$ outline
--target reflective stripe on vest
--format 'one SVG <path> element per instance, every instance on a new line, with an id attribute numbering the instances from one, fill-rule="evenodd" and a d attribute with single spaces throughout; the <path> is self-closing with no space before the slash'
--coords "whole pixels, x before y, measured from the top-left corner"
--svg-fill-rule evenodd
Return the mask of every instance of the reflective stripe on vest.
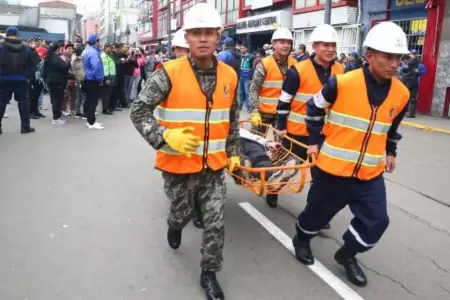
<path id="1" fill-rule="evenodd" d="M 308 100 L 310 99 L 321 90 L 323 86 L 320 80 L 315 67 L 311 59 L 307 59 L 296 64 L 295 67 L 299 75 L 300 81 L 299 87 L 292 101 L 287 123 L 287 132 L 297 136 L 308 136 L 308 134 L 305 119 L 311 120 L 306 117 Z M 331 68 L 331 76 L 344 73 L 343 67 L 338 63 L 334 63 Z"/>
<path id="2" fill-rule="evenodd" d="M 259 104 L 258 108 L 260 113 L 271 114 L 275 115 L 279 97 L 281 93 L 283 83 L 285 75 L 282 72 L 274 57 L 273 56 L 269 56 L 262 59 L 261 62 L 263 64 L 265 71 L 265 79 L 259 91 Z M 296 63 L 295 59 L 288 57 L 287 63 L 289 68 Z"/>
<path id="3" fill-rule="evenodd" d="M 365 132 L 369 129 L 370 121 L 358 118 L 347 115 L 342 114 L 331 110 L 328 116 L 328 121 L 334 124 L 360 131 Z M 372 129 L 371 134 L 387 134 L 391 125 L 391 124 L 387 123 L 375 122 Z"/>
<path id="4" fill-rule="evenodd" d="M 158 114 L 159 120 L 167 122 L 181 122 L 200 123 L 204 123 L 206 115 L 206 110 L 178 109 L 180 110 L 172 109 L 168 109 L 158 106 L 155 110 Z M 229 122 L 229 109 L 213 109 L 210 111 L 209 122 L 212 123 Z"/>
<path id="5" fill-rule="evenodd" d="M 222 140 L 210 140 L 208 144 L 208 152 L 209 154 L 218 152 L 222 152 L 226 150 L 226 139 Z M 169 147 L 167 146 L 163 146 L 159 151 L 174 155 L 182 155 L 173 150 Z M 202 155 L 205 150 L 205 145 L 203 142 L 195 151 L 193 154 Z"/>
<path id="6" fill-rule="evenodd" d="M 364 72 L 361 68 L 337 77 L 338 92 L 336 100 L 331 107 L 328 116 L 328 120 L 323 129 L 325 140 L 316 162 L 319 169 L 333 175 L 344 177 L 353 177 L 363 180 L 370 180 L 384 172 L 384 159 L 386 148 L 387 134 L 394 118 L 402 111 L 409 99 L 409 93 L 406 88 L 397 78 L 393 78 L 389 92 L 383 103 L 376 108 L 371 105 L 367 96 Z"/>
<path id="7" fill-rule="evenodd" d="M 200 146 L 192 153 L 190 158 L 178 153 L 166 145 L 157 151 L 155 168 L 174 174 L 191 174 L 201 172 L 205 167 L 214 170 L 219 170 L 225 168 L 227 164 L 226 143 L 230 127 L 230 112 L 237 85 L 237 75 L 231 67 L 221 62 L 217 63 L 217 81 L 211 102 L 208 101 L 200 86 L 187 56 L 179 59 L 165 62 L 163 66 L 170 80 L 171 88 L 169 95 L 155 110 L 158 116 L 158 123 L 167 129 L 190 127 L 195 128 L 192 134 L 202 139 Z"/>

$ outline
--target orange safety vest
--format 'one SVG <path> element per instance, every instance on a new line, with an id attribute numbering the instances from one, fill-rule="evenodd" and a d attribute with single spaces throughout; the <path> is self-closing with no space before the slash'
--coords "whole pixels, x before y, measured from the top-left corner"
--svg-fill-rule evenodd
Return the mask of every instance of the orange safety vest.
<path id="1" fill-rule="evenodd" d="M 217 83 L 211 101 L 209 101 L 200 86 L 187 56 L 179 59 L 165 62 L 163 67 L 168 75 L 171 83 L 171 90 L 167 99 L 158 106 L 159 124 L 168 129 L 191 127 L 195 128 L 193 134 L 201 138 L 202 142 L 190 158 L 180 154 L 170 148 L 166 145 L 157 151 L 156 157 L 155 168 L 174 174 L 188 174 L 197 173 L 207 167 L 213 170 L 223 169 L 227 165 L 226 140 L 229 135 L 230 121 L 230 111 L 237 86 L 237 76 L 235 71 L 229 66 L 219 61 L 217 63 Z"/>
<path id="2" fill-rule="evenodd" d="M 262 86 L 259 91 L 259 113 L 271 114 L 275 115 L 277 107 L 279 96 L 281 95 L 282 87 L 283 82 L 285 77 L 273 56 L 269 56 L 262 59 L 261 62 L 264 67 L 266 76 Z M 289 56 L 288 59 L 288 68 L 289 68 L 296 63 L 295 59 Z"/>
<path id="3" fill-rule="evenodd" d="M 337 76 L 337 98 L 335 102 L 329 109 L 328 120 L 323 129 L 325 140 L 316 162 L 319 169 L 336 176 L 357 178 L 361 180 L 370 180 L 381 174 L 384 170 L 385 164 L 384 159 L 386 150 L 387 134 L 394 118 L 403 110 L 409 100 L 409 91 L 397 78 L 393 78 L 387 97 L 381 105 L 377 107 L 371 105 L 368 99 L 364 73 L 362 68 Z"/>
<path id="4" fill-rule="evenodd" d="M 287 123 L 287 132 L 297 136 L 308 136 L 308 134 L 305 119 L 307 111 L 307 101 L 320 91 L 323 87 L 312 61 L 309 59 L 300 62 L 294 65 L 299 75 L 300 81 L 300 85 L 291 103 L 291 107 Z M 331 68 L 331 76 L 344 73 L 344 69 L 342 65 L 338 63 L 334 63 Z"/>

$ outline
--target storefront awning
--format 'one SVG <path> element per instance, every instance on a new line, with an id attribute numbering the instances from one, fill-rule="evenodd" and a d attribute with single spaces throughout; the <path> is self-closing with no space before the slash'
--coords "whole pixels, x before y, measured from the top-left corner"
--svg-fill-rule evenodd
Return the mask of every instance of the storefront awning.
<path id="1" fill-rule="evenodd" d="M 141 43 L 151 41 L 153 39 L 153 35 L 152 31 L 147 31 L 149 32 L 142 33 L 139 37 L 139 42 Z"/>

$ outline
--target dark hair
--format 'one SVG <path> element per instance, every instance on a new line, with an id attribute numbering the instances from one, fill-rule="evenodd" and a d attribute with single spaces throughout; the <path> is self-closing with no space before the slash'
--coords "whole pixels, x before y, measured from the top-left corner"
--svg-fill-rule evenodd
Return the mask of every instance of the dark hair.
<path id="1" fill-rule="evenodd" d="M 77 56 L 81 56 L 82 52 L 83 52 L 84 48 L 80 46 L 78 46 L 75 50 L 76 57 Z"/>
<path id="2" fill-rule="evenodd" d="M 66 49 L 70 47 L 74 48 L 74 45 L 73 44 L 69 42 L 69 43 L 66 44 L 64 49 Z"/>
<path id="3" fill-rule="evenodd" d="M 265 51 L 263 48 L 259 48 L 258 47 L 257 52 L 259 55 L 264 57 L 266 52 Z"/>
<path id="4" fill-rule="evenodd" d="M 45 60 L 48 61 L 54 52 L 55 53 L 59 48 L 60 50 L 60 45 L 57 43 L 53 43 L 49 45 L 48 50 L 46 55 Z"/>

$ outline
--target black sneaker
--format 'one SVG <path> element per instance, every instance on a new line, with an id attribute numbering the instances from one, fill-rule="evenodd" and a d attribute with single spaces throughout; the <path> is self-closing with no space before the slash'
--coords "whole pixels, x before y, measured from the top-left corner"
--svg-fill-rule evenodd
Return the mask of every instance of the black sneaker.
<path id="1" fill-rule="evenodd" d="M 40 119 L 40 116 L 35 113 L 31 113 L 33 114 L 30 114 L 30 119 Z"/>
<path id="2" fill-rule="evenodd" d="M 113 115 L 113 113 L 108 110 L 104 110 L 103 112 L 102 110 L 102 114 L 107 115 Z"/>
<path id="3" fill-rule="evenodd" d="M 46 116 L 40 112 L 37 112 L 36 115 L 40 117 L 38 118 L 45 118 Z"/>

